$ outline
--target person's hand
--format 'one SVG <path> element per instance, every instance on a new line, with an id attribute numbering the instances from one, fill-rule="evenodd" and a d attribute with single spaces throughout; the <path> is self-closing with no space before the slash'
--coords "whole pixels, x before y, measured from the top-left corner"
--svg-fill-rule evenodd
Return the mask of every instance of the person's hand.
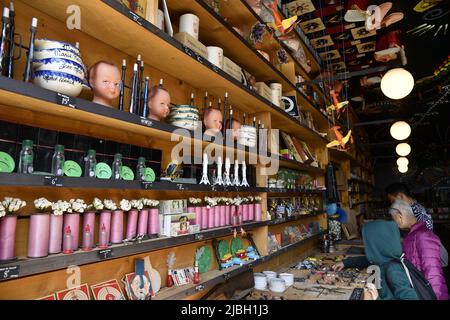
<path id="1" fill-rule="evenodd" d="M 378 296 L 379 296 L 378 291 L 373 283 L 367 283 L 364 289 L 364 300 L 377 300 Z"/>
<path id="2" fill-rule="evenodd" d="M 332 267 L 333 271 L 338 272 L 344 269 L 345 267 L 343 262 L 341 262 L 334 264 Z"/>

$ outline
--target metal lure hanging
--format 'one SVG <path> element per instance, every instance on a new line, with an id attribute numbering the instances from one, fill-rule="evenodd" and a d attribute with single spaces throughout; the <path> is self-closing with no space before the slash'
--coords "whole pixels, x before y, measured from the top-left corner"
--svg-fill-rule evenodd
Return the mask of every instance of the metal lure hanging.
<path id="1" fill-rule="evenodd" d="M 35 37 L 37 30 L 38 19 L 36 18 L 32 18 L 32 24 L 30 30 L 31 31 L 29 48 L 27 58 L 25 70 L 24 75 L 24 82 L 29 82 L 31 78 L 31 65 L 33 60 L 34 54 L 34 47 Z"/>

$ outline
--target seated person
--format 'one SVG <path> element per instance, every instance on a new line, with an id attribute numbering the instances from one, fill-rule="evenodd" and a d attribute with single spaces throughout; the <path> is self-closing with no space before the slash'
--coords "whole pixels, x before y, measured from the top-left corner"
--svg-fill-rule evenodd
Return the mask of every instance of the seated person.
<path id="1" fill-rule="evenodd" d="M 88 80 L 94 94 L 92 102 L 107 106 L 112 107 L 114 99 L 118 98 L 120 93 L 121 73 L 120 69 L 112 63 L 105 61 L 99 61 L 92 66 L 91 66 L 88 72 Z"/>
<path id="2" fill-rule="evenodd" d="M 168 91 L 163 86 L 158 85 L 153 87 L 149 90 L 148 105 L 149 110 L 148 111 L 148 118 L 153 120 L 160 121 L 164 120 L 168 116 L 170 112 L 171 97 Z"/>
<path id="3" fill-rule="evenodd" d="M 432 287 L 438 300 L 449 300 L 448 290 L 443 273 L 440 256 L 440 250 L 441 244 L 440 240 L 433 232 L 428 229 L 423 221 L 418 221 L 408 203 L 401 200 L 396 200 L 392 205 L 389 211 L 393 219 L 397 224 L 400 229 L 409 231 L 402 243 L 403 250 L 406 259 L 412 263 L 419 271 L 421 271 Z"/>
<path id="4" fill-rule="evenodd" d="M 221 132 L 223 123 L 223 117 L 222 113 L 219 109 L 209 108 L 204 111 L 204 118 L 203 122 L 205 126 L 205 134 L 211 136 L 215 136 Z"/>
<path id="5" fill-rule="evenodd" d="M 237 120 L 233 118 L 232 123 L 232 128 L 231 126 L 232 132 L 232 136 L 235 141 L 239 140 L 240 134 L 241 123 Z M 226 129 L 229 130 L 230 126 L 230 119 L 227 119 L 226 124 Z"/>
<path id="6" fill-rule="evenodd" d="M 369 291 L 374 299 L 389 300 L 417 300 L 418 298 L 415 290 L 411 285 L 404 269 L 401 264 L 390 264 L 391 261 L 399 260 L 403 253 L 400 240 L 400 232 L 395 222 L 391 221 L 378 220 L 366 223 L 362 229 L 362 234 L 366 256 L 346 258 L 341 262 L 333 266 L 333 271 L 339 271 L 346 267 L 365 268 L 371 265 L 377 265 L 380 269 L 380 280 L 381 288 L 375 291 L 371 285 Z"/>

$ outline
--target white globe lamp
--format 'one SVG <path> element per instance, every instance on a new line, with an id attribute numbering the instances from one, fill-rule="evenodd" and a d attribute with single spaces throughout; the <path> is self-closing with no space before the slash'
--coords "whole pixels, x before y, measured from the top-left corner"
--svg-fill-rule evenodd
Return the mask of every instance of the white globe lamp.
<path id="1" fill-rule="evenodd" d="M 409 164 L 409 160 L 405 157 L 399 157 L 397 161 L 397 165 L 400 167 L 407 167 Z"/>
<path id="2" fill-rule="evenodd" d="M 398 121 L 393 124 L 390 129 L 390 133 L 393 138 L 397 140 L 404 140 L 408 138 L 410 136 L 411 132 L 411 128 L 409 124 L 404 121 Z"/>
<path id="3" fill-rule="evenodd" d="M 381 89 L 384 95 L 391 99 L 398 100 L 403 98 L 409 95 L 413 89 L 414 85 L 414 79 L 412 75 L 406 70 L 402 68 L 396 68 L 388 71 L 383 77 L 381 81 Z"/>
<path id="4" fill-rule="evenodd" d="M 408 170 L 408 166 L 399 166 L 398 169 L 399 172 L 403 174 L 408 172 L 409 168 Z"/>
<path id="5" fill-rule="evenodd" d="M 409 144 L 407 143 L 401 143 L 396 146 L 396 153 L 400 156 L 404 157 L 408 156 L 411 152 L 411 148 Z"/>

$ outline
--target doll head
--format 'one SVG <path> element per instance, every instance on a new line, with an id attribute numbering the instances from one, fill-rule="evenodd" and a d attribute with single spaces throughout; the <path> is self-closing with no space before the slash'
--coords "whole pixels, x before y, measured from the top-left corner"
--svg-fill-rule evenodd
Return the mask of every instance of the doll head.
<path id="1" fill-rule="evenodd" d="M 92 88 L 94 95 L 93 102 L 104 105 L 108 106 L 112 106 L 113 100 L 117 98 L 120 94 L 121 72 L 117 66 L 109 62 L 105 61 L 99 61 L 90 68 L 88 73 L 89 83 Z"/>
<path id="2" fill-rule="evenodd" d="M 170 108 L 171 98 L 169 92 L 163 87 L 158 85 L 151 88 L 149 94 L 148 103 L 149 111 L 148 118 L 154 120 L 160 121 L 164 119 L 168 116 L 170 112 Z"/>
<path id="3" fill-rule="evenodd" d="M 239 140 L 240 136 L 240 129 L 242 125 L 241 124 L 238 120 L 234 119 L 232 121 L 232 134 L 233 140 Z M 230 127 L 230 122 L 229 118 L 226 122 L 226 125 L 227 131 Z"/>
<path id="4" fill-rule="evenodd" d="M 218 134 L 222 129 L 223 121 L 223 117 L 221 111 L 218 109 L 216 109 L 209 108 L 204 111 L 204 116 L 205 134 L 213 136 L 214 135 Z"/>

